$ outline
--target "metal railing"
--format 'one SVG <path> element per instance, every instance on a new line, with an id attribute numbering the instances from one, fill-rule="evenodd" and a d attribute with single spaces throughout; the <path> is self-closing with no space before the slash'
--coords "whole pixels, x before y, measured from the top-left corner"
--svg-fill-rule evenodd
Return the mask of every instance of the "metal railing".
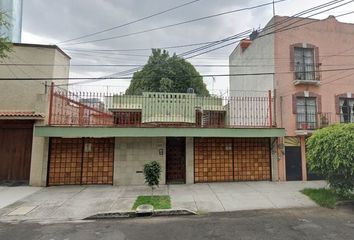
<path id="1" fill-rule="evenodd" d="M 320 79 L 318 70 L 316 65 L 314 64 L 305 64 L 297 63 L 299 64 L 295 64 L 295 70 L 294 75 L 295 73 L 295 80 L 302 80 L 307 81 L 305 80 L 317 81 L 315 80 L 319 81 Z"/>
<path id="2" fill-rule="evenodd" d="M 227 128 L 244 127 L 256 128 L 273 127 L 272 112 L 273 98 L 270 92 L 264 92 L 262 96 L 254 97 L 241 96 L 233 97 L 205 96 L 199 96 L 195 94 L 171 93 L 144 93 L 141 95 L 129 95 L 110 93 L 103 93 L 73 92 L 51 85 L 51 91 L 50 102 L 49 125 L 58 126 L 103 126 L 126 127 L 186 127 L 209 128 Z"/>
<path id="3" fill-rule="evenodd" d="M 299 130 L 313 130 L 326 127 L 333 123 L 333 119 L 331 118 L 332 114 L 330 113 L 297 113 L 296 116 L 296 129 Z"/>

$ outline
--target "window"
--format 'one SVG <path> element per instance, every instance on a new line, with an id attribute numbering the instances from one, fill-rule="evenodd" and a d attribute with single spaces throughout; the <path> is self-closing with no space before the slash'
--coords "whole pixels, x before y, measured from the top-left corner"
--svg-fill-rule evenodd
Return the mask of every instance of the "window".
<path id="1" fill-rule="evenodd" d="M 350 123 L 354 122 L 354 98 L 340 98 L 339 104 L 340 112 L 340 119 L 341 123 Z"/>
<path id="2" fill-rule="evenodd" d="M 295 67 L 294 65 L 295 73 L 295 79 L 298 80 L 315 80 L 315 71 L 314 52 L 314 48 L 309 48 L 295 47 L 294 50 L 294 61 Z"/>
<path id="3" fill-rule="evenodd" d="M 315 129 L 317 125 L 317 115 L 316 98 L 310 97 L 297 97 L 296 102 L 297 122 L 297 129 Z"/>

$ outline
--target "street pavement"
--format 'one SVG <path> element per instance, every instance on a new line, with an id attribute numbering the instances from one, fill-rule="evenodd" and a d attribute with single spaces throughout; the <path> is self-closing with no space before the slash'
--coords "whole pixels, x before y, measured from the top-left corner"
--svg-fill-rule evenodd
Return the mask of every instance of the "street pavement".
<path id="1" fill-rule="evenodd" d="M 353 240 L 354 232 L 354 209 L 338 209 L 334 210 L 319 208 L 305 208 L 307 209 L 261 210 L 215 213 L 196 216 L 141 218 L 122 220 L 89 221 L 77 222 L 48 223 L 44 222 L 40 223 L 23 222 L 11 223 L 0 223 L 0 240 L 7 240 L 91 240 L 95 239 L 116 240 L 143 240 L 147 239 L 164 240 L 169 239 L 180 240 L 230 239 L 255 240 L 259 239 L 263 240 L 272 239 L 284 240 L 288 239 L 299 240 L 307 239 L 312 240 Z"/>
<path id="2" fill-rule="evenodd" d="M 221 183 L 198 184 L 182 185 L 164 185 L 155 190 L 154 195 L 171 195 L 172 208 L 177 209 L 189 209 L 198 213 L 215 212 L 223 212 L 244 210 L 269 209 L 314 207 L 317 205 L 307 197 L 299 192 L 299 190 L 309 187 L 317 188 L 325 186 L 325 182 L 321 181 L 310 181 L 306 182 L 243 182 Z M 9 205 L 0 209 L 0 221 L 51 221 L 80 220 L 99 213 L 125 211 L 130 210 L 137 196 L 142 195 L 151 195 L 151 190 L 146 186 L 63 186 L 43 188 Z"/>

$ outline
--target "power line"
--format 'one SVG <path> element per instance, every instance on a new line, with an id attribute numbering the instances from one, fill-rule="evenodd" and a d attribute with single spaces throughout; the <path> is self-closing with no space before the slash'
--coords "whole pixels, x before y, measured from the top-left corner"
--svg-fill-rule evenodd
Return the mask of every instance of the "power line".
<path id="1" fill-rule="evenodd" d="M 307 13 L 316 10 L 332 5 L 343 1 L 343 0 L 341 1 L 334 1 L 328 2 L 324 4 L 317 6 L 301 12 L 303 15 L 303 13 Z M 132 73 L 132 72 L 140 69 L 140 67 L 125 71 L 115 74 L 124 74 L 124 76 Z M 268 28 L 284 23 L 284 22 L 292 20 L 292 18 L 290 17 L 285 20 L 281 22 L 279 22 L 270 26 L 266 26 L 264 29 Z M 87 81 L 83 81 L 83 82 L 74 83 L 70 84 L 65 84 L 68 85 L 81 84 Z M 225 41 L 225 39 L 219 41 L 214 42 L 217 43 Z M 292 28 L 287 28 L 282 30 L 285 31 L 290 29 Z M 296 14 L 293 16 L 297 15 L 298 16 L 302 14 L 297 14 Z M 225 38 L 228 39 L 233 39 L 229 37 L 230 38 Z M 95 80 L 98 81 L 100 81 L 100 79 Z M 318 13 L 317 13 L 313 15 L 320 14 Z M 127 77 L 125 78 L 129 78 L 131 77 Z M 328 8 L 327 10 L 324 11 L 328 11 Z M 323 10 L 321 13 L 324 12 Z M 291 25 L 290 23 L 288 26 Z M 299 27 L 299 24 L 298 26 L 295 27 Z M 305 23 L 308 24 L 310 23 Z M 346 4 L 348 4 L 347 2 Z M 338 7 L 337 5 L 336 7 Z M 343 16 L 342 14 L 341 16 Z M 292 24 L 294 24 L 293 22 Z M 304 23 L 303 25 L 305 25 Z M 91 83 L 91 80 L 90 81 Z"/>
<path id="2" fill-rule="evenodd" d="M 218 41 L 214 41 L 214 42 L 205 46 L 189 51 L 183 53 L 178 55 L 178 56 L 182 56 L 187 54 L 185 53 L 192 53 L 209 47 L 214 46 L 223 42 L 228 41 L 235 39 L 236 36 L 242 36 L 242 34 L 236 34 Z M 340 2 L 343 2 L 343 0 L 339 0 L 335 1 L 331 1 L 303 11 L 292 16 L 300 16 L 309 12 L 318 10 L 319 9 L 333 5 Z M 291 17 L 281 22 L 275 23 L 265 27 L 264 29 L 268 29 L 281 24 L 288 21 L 293 20 Z M 126 75 L 136 71 L 140 69 L 139 67 L 128 70 L 122 72 L 116 73 L 113 75 L 120 74 L 124 74 Z M 234 42 L 208 51 L 207 52 L 213 51 L 233 44 L 239 42 L 238 40 Z M 322 12 L 311 15 L 311 16 L 319 14 L 323 12 L 324 12 L 323 10 Z M 200 55 L 205 54 L 206 52 L 202 53 L 197 55 Z M 249 30 L 248 30 L 242 33 L 244 33 L 248 33 L 246 32 L 251 30 Z M 282 30 L 288 30 L 292 28 L 290 28 Z M 295 23 L 292 23 L 287 26 L 289 26 Z M 338 6 L 337 6 L 333 8 L 340 7 Z M 196 54 L 195 56 L 191 56 L 193 57 L 197 56 Z M 329 11 L 327 10 L 329 9 L 325 10 L 325 11 Z M 344 3 L 347 4 L 349 3 Z"/>
<path id="3" fill-rule="evenodd" d="M 87 79 L 94 80 L 105 80 L 116 79 L 118 80 L 131 79 L 131 76 L 127 77 L 92 77 L 88 78 L 80 77 L 75 78 L 75 77 L 62 78 L 58 77 L 51 77 L 45 78 L 47 77 L 37 78 L 0 78 L 0 80 L 89 80 Z M 278 73 L 270 72 L 249 73 L 231 74 L 208 74 L 194 75 L 189 75 L 189 77 L 196 77 L 194 78 L 203 77 L 217 77 L 238 76 L 253 76 L 264 75 L 285 74 L 292 74 L 295 72 L 291 71 L 287 71 L 285 72 L 276 72 Z M 350 68 L 344 68 L 328 69 L 309 71 L 305 72 L 305 73 L 309 72 L 310 73 L 331 72 L 338 71 L 349 71 L 354 70 L 354 66 Z M 147 79 L 147 77 L 141 77 L 141 79 Z"/>
<path id="4" fill-rule="evenodd" d="M 74 38 L 59 42 L 59 43 L 56 44 L 62 44 L 68 42 L 85 38 L 93 36 L 106 32 L 111 31 L 115 29 L 121 28 L 135 23 L 152 18 L 157 16 L 183 7 L 197 2 L 201 0 L 194 0 L 168 9 L 167 9 L 142 18 L 116 26 L 99 31 Z"/>
<path id="5" fill-rule="evenodd" d="M 260 4 L 255 6 L 237 9 L 207 16 L 189 20 L 177 23 L 167 25 L 160 27 L 152 28 L 127 34 L 110 37 L 87 41 L 73 43 L 63 44 L 68 46 L 71 45 L 75 45 L 89 43 L 98 42 L 116 39 L 135 35 L 149 32 L 163 29 L 172 27 L 186 24 L 199 21 L 216 17 L 224 15 L 247 10 L 250 10 L 270 5 L 274 4 L 272 3 L 274 2 L 267 2 L 269 3 Z M 287 0 L 279 0 L 275 2 L 276 4 L 277 3 L 285 1 Z"/>

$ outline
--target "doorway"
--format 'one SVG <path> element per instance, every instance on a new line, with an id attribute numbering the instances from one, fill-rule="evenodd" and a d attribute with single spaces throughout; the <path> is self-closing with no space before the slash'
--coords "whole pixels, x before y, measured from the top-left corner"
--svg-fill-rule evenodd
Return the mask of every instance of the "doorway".
<path id="1" fill-rule="evenodd" d="M 286 170 L 286 180 L 289 181 L 297 181 L 302 180 L 302 172 L 301 153 L 301 147 L 297 146 L 286 146 L 285 149 Z"/>
<path id="2" fill-rule="evenodd" d="M 170 184 L 174 184 L 185 183 L 186 170 L 185 157 L 186 143 L 185 138 L 181 137 L 169 137 L 167 138 L 166 139 L 166 183 Z"/>

